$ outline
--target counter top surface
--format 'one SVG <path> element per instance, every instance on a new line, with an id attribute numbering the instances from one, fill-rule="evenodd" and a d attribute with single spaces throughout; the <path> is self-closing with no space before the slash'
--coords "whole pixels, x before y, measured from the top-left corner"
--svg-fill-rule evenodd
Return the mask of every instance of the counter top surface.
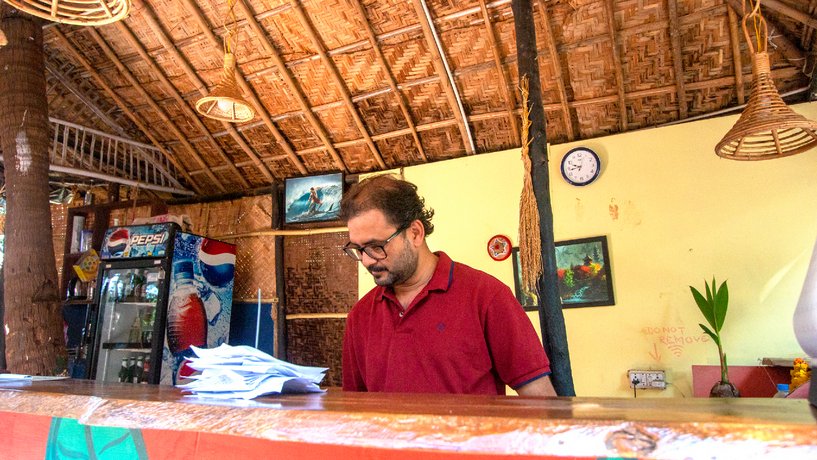
<path id="1" fill-rule="evenodd" d="M 764 452 L 768 457 L 798 455 L 817 459 L 817 418 L 806 400 L 745 398 L 725 399 L 695 398 L 674 399 L 664 398 L 541 398 L 523 397 L 365 393 L 348 393 L 333 388 L 325 393 L 267 396 L 248 401 L 235 400 L 223 401 L 184 396 L 180 390 L 167 386 L 109 383 L 70 379 L 0 384 L 0 411 L 73 418 L 84 424 L 167 430 L 187 430 L 295 442 L 369 446 L 379 448 L 413 448 L 482 453 L 605 455 L 636 455 L 660 458 L 684 458 L 697 449 L 710 454 L 714 449 L 726 449 L 724 458 L 753 458 L 744 453 Z"/>

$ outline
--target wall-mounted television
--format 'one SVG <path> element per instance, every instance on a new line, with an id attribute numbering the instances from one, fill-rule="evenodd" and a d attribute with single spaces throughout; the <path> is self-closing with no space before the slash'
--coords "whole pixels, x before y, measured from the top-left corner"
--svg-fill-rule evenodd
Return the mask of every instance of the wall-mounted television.
<path id="1" fill-rule="evenodd" d="M 344 177 L 342 173 L 321 175 L 285 179 L 284 200 L 284 224 L 295 224 L 330 221 L 339 219 L 340 213 L 340 205 L 343 194 Z"/>

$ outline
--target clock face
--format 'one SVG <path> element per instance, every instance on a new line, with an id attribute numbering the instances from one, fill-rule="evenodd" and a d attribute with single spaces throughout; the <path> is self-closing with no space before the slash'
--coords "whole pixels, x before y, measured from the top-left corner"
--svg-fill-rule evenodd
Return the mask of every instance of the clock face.
<path id="1" fill-rule="evenodd" d="M 571 149 L 563 158 L 561 165 L 561 171 L 564 178 L 572 185 L 583 186 L 593 182 L 598 176 L 600 172 L 600 160 L 596 153 L 588 148 L 582 147 Z"/>

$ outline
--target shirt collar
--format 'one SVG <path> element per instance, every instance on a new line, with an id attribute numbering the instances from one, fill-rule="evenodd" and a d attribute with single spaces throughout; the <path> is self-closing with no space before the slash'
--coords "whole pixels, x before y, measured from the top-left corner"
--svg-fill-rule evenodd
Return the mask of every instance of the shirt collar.
<path id="1" fill-rule="evenodd" d="M 437 264 L 434 272 L 431 278 L 427 284 L 424 290 L 431 291 L 439 290 L 440 291 L 447 291 L 453 281 L 453 273 L 454 263 L 450 257 L 442 251 L 438 251 L 433 253 L 438 256 Z M 382 300 L 383 296 L 388 293 L 390 298 L 394 298 L 393 289 L 391 286 L 378 286 L 376 296 L 378 301 Z"/>

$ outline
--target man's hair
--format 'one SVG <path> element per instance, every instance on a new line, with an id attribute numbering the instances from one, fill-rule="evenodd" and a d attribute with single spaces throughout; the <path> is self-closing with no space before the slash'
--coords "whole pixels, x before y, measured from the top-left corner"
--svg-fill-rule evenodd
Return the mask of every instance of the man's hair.
<path id="1" fill-rule="evenodd" d="M 406 227 L 415 220 L 419 220 L 424 227 L 426 236 L 433 232 L 434 227 L 431 221 L 435 210 L 424 207 L 424 199 L 417 194 L 417 186 L 399 178 L 392 174 L 383 174 L 367 178 L 352 186 L 344 196 L 341 202 L 341 218 L 346 221 L 366 211 L 375 210 L 381 211 L 389 222 L 399 228 Z"/>

